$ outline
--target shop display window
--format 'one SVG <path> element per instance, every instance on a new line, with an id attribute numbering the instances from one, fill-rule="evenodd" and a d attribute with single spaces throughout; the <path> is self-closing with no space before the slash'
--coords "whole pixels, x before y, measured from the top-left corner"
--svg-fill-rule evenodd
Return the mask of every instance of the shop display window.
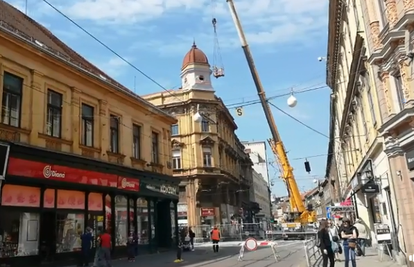
<path id="1" fill-rule="evenodd" d="M 99 235 L 103 233 L 104 229 L 104 217 L 103 215 L 99 215 L 95 213 L 90 213 L 88 216 L 88 221 L 87 226 L 91 228 L 92 230 L 92 234 L 94 238 L 94 241 L 93 246 L 96 247 L 97 245 L 97 239 Z"/>
<path id="2" fill-rule="evenodd" d="M 135 226 L 134 222 L 135 218 L 134 201 L 135 200 L 131 199 L 129 201 L 129 231 L 130 233 L 134 233 L 135 231 Z"/>
<path id="3" fill-rule="evenodd" d="M 127 206 L 128 202 L 127 201 L 127 197 L 119 195 L 115 197 L 115 243 L 116 246 L 126 246 L 128 237 L 128 221 Z"/>
<path id="4" fill-rule="evenodd" d="M 176 209 L 174 203 L 171 202 L 170 207 L 170 211 L 171 225 L 171 229 L 172 239 L 175 243 L 176 236 L 175 235 L 177 229 L 175 228 L 177 227 L 176 222 L 176 218 L 175 220 L 176 214 Z"/>
<path id="5" fill-rule="evenodd" d="M 32 213 L 11 211 L 7 211 L 7 216 L 0 216 L 0 257 L 4 258 L 8 257 L 25 256 L 38 255 L 39 231 L 39 219 L 40 217 L 38 213 Z"/>
<path id="6" fill-rule="evenodd" d="M 156 240 L 155 222 L 155 204 L 153 200 L 151 200 L 150 203 L 150 209 L 151 227 L 150 225 L 151 231 L 151 236 L 152 240 Z"/>
<path id="7" fill-rule="evenodd" d="M 46 189 L 44 192 L 43 207 L 46 208 L 55 208 L 55 189 Z"/>
<path id="8" fill-rule="evenodd" d="M 149 228 L 148 221 L 148 204 L 145 198 L 138 198 L 137 201 L 137 208 L 136 212 L 137 224 L 137 231 L 139 239 L 139 244 L 148 244 L 148 239 L 149 237 L 148 232 Z"/>
<path id="9" fill-rule="evenodd" d="M 56 249 L 56 253 L 61 253 L 77 251 L 81 250 L 81 235 L 85 232 L 84 225 L 84 214 L 68 213 L 57 213 L 57 232 Z"/>
<path id="10" fill-rule="evenodd" d="M 57 208 L 60 209 L 85 209 L 85 193 L 80 191 L 62 190 L 58 190 L 57 193 Z"/>
<path id="11" fill-rule="evenodd" d="M 110 195 L 106 195 L 105 198 L 105 229 L 103 229 L 111 233 L 112 232 L 111 227 L 111 219 L 112 215 L 111 202 L 111 197 Z"/>

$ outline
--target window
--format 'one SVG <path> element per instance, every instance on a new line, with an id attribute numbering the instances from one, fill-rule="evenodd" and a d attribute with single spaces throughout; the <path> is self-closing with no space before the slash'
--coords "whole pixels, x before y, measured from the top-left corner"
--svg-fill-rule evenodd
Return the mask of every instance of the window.
<path id="1" fill-rule="evenodd" d="M 207 147 L 203 147 L 203 163 L 204 167 L 212 167 L 212 159 L 211 148 Z"/>
<path id="2" fill-rule="evenodd" d="M 137 201 L 137 208 L 136 212 L 137 222 L 137 233 L 139 237 L 139 244 L 148 244 L 149 242 L 149 237 L 148 232 L 149 228 L 148 215 L 148 204 L 145 198 L 138 198 Z"/>
<path id="3" fill-rule="evenodd" d="M 82 136 L 81 137 L 81 141 L 82 145 L 86 146 L 93 147 L 94 143 L 94 108 L 91 106 L 84 104 L 82 104 L 82 115 L 81 113 L 82 118 L 81 131 Z"/>
<path id="4" fill-rule="evenodd" d="M 183 168 L 181 166 L 181 151 L 179 150 L 173 150 L 172 153 L 172 161 L 173 169 L 179 169 Z"/>
<path id="5" fill-rule="evenodd" d="M 56 253 L 62 253 L 78 251 L 81 249 L 81 241 L 80 237 L 84 232 L 84 213 L 72 213 L 58 212 L 56 216 L 57 229 L 56 240 Z"/>
<path id="6" fill-rule="evenodd" d="M 133 157 L 136 159 L 140 159 L 141 145 L 140 143 L 141 139 L 141 126 L 133 124 Z"/>
<path id="7" fill-rule="evenodd" d="M 4 72 L 3 84 L 2 115 L 2 123 L 5 124 L 16 127 L 20 127 L 21 106 L 22 96 L 23 83 L 23 79 L 19 77 L 6 72 Z"/>
<path id="8" fill-rule="evenodd" d="M 115 244 L 117 246 L 126 246 L 127 244 L 128 232 L 128 219 L 127 204 L 128 206 L 127 198 L 124 196 L 119 195 L 115 196 L 115 237 L 116 235 Z"/>
<path id="9" fill-rule="evenodd" d="M 110 151 L 113 153 L 119 153 L 119 117 L 114 115 L 111 115 L 110 118 Z"/>
<path id="10" fill-rule="evenodd" d="M 38 255 L 38 240 L 40 221 L 40 215 L 37 213 L 20 212 L 13 210 L 7 210 L 7 216 L 0 216 L 0 239 L 1 251 L 0 258 L 5 258 L 23 256 L 27 256 Z"/>
<path id="11" fill-rule="evenodd" d="M 368 139 L 368 133 L 369 135 L 368 131 L 367 122 L 365 114 L 364 105 L 361 105 L 360 107 L 361 113 L 361 117 L 363 125 L 363 131 L 364 131 L 363 133 L 367 141 Z M 362 99 L 361 100 L 362 102 Z"/>
<path id="12" fill-rule="evenodd" d="M 370 80 L 368 72 L 366 72 L 364 77 L 365 79 L 365 84 L 367 88 L 367 91 L 368 103 L 370 111 L 372 122 L 373 125 L 376 125 L 377 121 L 376 122 L 376 117 L 375 113 L 373 97 L 372 98 L 372 93 L 370 84 Z"/>
<path id="13" fill-rule="evenodd" d="M 50 136 L 59 138 L 61 137 L 62 119 L 62 101 L 63 97 L 62 94 L 56 92 L 52 90 L 48 90 L 47 99 L 48 100 L 47 105 L 47 117 L 46 130 L 46 134 Z"/>
<path id="14" fill-rule="evenodd" d="M 179 134 L 179 129 L 178 124 L 175 124 L 171 126 L 171 135 L 174 136 Z"/>
<path id="15" fill-rule="evenodd" d="M 404 109 L 405 101 L 406 103 L 403 91 L 403 87 L 402 78 L 400 73 L 398 73 L 394 76 L 396 91 L 400 110 L 402 110 Z"/>
<path id="16" fill-rule="evenodd" d="M 387 9 L 385 3 L 385 1 L 383 0 L 378 0 L 379 4 L 380 15 L 382 24 L 382 28 L 384 28 L 388 25 L 388 21 L 386 9 Z"/>
<path id="17" fill-rule="evenodd" d="M 153 163 L 159 164 L 159 134 L 155 132 L 152 132 L 152 151 L 151 156 L 152 154 L 151 161 Z"/>
<path id="18" fill-rule="evenodd" d="M 209 132 L 209 122 L 205 120 L 202 120 L 201 125 L 201 131 L 204 132 Z"/>

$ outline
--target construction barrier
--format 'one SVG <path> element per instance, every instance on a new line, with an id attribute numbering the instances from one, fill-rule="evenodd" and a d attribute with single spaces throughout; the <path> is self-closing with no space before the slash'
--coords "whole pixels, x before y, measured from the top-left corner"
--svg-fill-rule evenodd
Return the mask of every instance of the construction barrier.
<path id="1" fill-rule="evenodd" d="M 315 239 L 311 239 L 309 240 L 304 241 L 304 249 L 306 261 L 308 267 L 313 267 L 321 265 L 322 261 L 322 255 L 321 251 L 317 246 L 316 248 Z"/>
<path id="2" fill-rule="evenodd" d="M 239 254 L 238 261 L 242 261 L 244 257 L 244 254 L 245 250 L 249 251 L 253 251 L 257 250 L 258 247 L 270 247 L 274 256 L 276 262 L 279 262 L 280 258 L 280 256 L 278 255 L 276 250 L 277 244 L 275 241 L 258 241 L 255 239 L 250 237 L 240 244 L 240 249 Z"/>

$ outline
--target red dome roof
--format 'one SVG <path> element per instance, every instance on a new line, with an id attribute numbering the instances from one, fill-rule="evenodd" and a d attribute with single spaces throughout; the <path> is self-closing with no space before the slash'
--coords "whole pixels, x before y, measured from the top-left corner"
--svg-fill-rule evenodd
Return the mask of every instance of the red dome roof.
<path id="1" fill-rule="evenodd" d="M 203 64 L 209 66 L 208 58 L 202 50 L 198 49 L 195 43 L 194 42 L 190 50 L 184 57 L 182 65 L 182 69 L 186 68 L 189 64 Z"/>

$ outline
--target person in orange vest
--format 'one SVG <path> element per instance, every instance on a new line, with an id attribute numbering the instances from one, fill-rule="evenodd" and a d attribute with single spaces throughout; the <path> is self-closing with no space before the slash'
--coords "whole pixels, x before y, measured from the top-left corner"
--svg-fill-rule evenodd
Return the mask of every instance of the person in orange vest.
<path id="1" fill-rule="evenodd" d="M 219 250 L 219 242 L 221 237 L 220 232 L 217 227 L 216 225 L 211 232 L 210 235 L 211 235 L 211 239 L 213 244 L 213 250 L 216 254 Z"/>

